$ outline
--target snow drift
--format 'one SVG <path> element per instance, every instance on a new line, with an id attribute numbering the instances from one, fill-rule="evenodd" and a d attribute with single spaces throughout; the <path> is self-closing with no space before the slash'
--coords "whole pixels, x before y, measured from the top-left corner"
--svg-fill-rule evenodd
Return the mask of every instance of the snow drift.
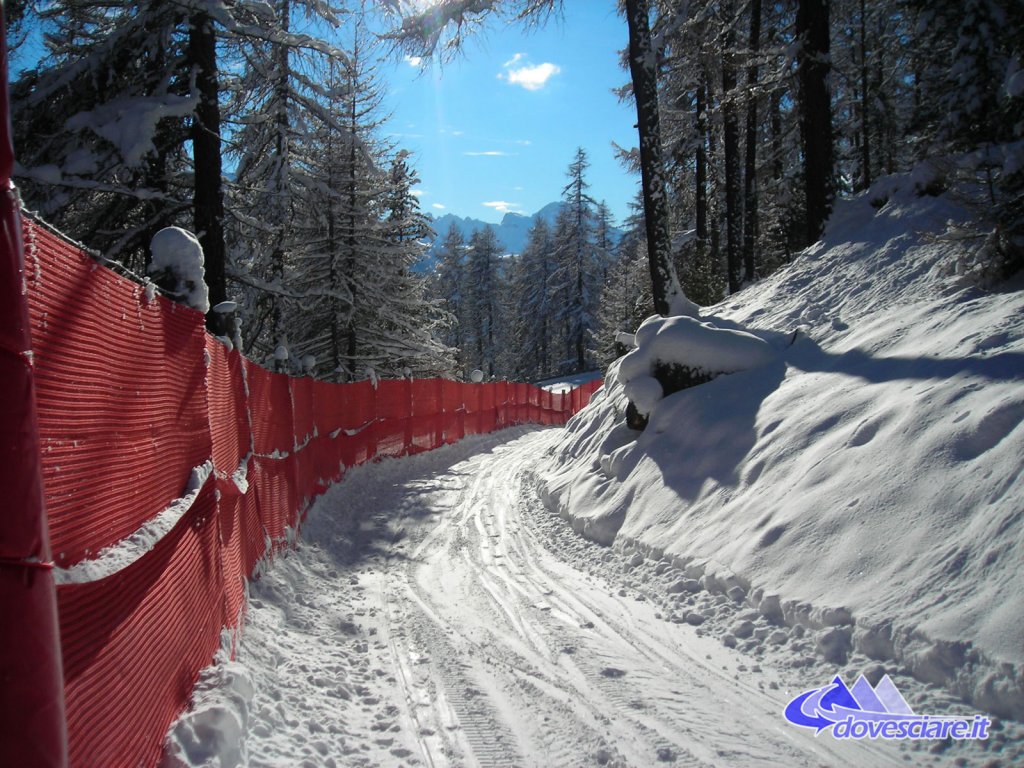
<path id="1" fill-rule="evenodd" d="M 643 416 L 647 416 L 665 393 L 662 385 L 656 377 L 659 366 L 677 366 L 685 369 L 689 375 L 709 378 L 767 364 L 775 356 L 770 345 L 758 337 L 737 330 L 721 329 L 692 317 L 681 316 L 664 318 L 656 315 L 644 320 L 636 334 L 636 348 L 624 357 L 618 370 L 618 379 L 622 382 L 627 396 Z"/>
<path id="2" fill-rule="evenodd" d="M 818 652 L 837 664 L 854 654 L 897 662 L 921 681 L 942 685 L 987 712 L 1024 720 L 1024 481 L 1024 292 L 987 292 L 974 286 L 967 271 L 980 260 L 956 233 L 969 224 L 969 212 L 947 198 L 917 197 L 911 177 L 888 179 L 884 203 L 871 193 L 839 204 L 823 241 L 801 253 L 788 268 L 707 310 L 706 329 L 746 329 L 768 351 L 738 372 L 650 402 L 650 423 L 642 434 L 623 426 L 632 355 L 613 365 L 591 405 L 569 423 L 542 488 L 547 502 L 589 538 L 656 558 L 670 557 L 681 578 L 699 579 L 702 587 L 746 602 L 777 624 L 801 625 L 816 635 Z"/>

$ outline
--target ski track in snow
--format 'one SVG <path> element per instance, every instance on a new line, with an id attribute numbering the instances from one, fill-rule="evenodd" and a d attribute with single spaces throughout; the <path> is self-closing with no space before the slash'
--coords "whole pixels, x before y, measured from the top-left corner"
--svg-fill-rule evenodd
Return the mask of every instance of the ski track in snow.
<path id="1" fill-rule="evenodd" d="M 785 723 L 781 711 L 796 692 L 826 683 L 835 668 L 790 670 L 727 647 L 704 630 L 662 612 L 681 596 L 647 594 L 625 575 L 641 572 L 621 554 L 583 540 L 538 501 L 532 473 L 558 438 L 559 431 L 512 429 L 419 456 L 354 469 L 311 510 L 299 549 L 283 554 L 252 588 L 251 603 L 238 661 L 250 670 L 254 687 L 244 748 L 250 766 L 652 766 L 779 766 L 954 764 L 928 745 L 836 741 Z M 729 605 L 716 620 L 728 621 L 739 609 Z"/>

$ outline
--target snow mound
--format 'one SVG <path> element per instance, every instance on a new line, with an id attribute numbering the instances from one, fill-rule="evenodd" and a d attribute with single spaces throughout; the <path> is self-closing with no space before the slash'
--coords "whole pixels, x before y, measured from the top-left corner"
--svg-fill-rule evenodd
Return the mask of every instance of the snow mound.
<path id="1" fill-rule="evenodd" d="M 203 249 L 194 234 L 178 227 L 168 227 L 158 231 L 152 238 L 151 247 L 152 260 L 149 270 L 151 274 L 166 272 L 174 276 L 175 283 L 173 291 L 182 298 L 187 305 L 204 313 L 209 311 L 209 300 L 208 291 L 205 281 Z"/>
<path id="2" fill-rule="evenodd" d="M 867 194 L 838 204 L 824 238 L 780 272 L 707 310 L 717 327 L 741 327 L 766 342 L 761 364 L 658 399 L 655 391 L 647 430 L 639 434 L 622 424 L 633 371 L 647 368 L 625 357 L 608 371 L 605 386 L 568 425 L 544 481 L 544 499 L 580 532 L 596 541 L 669 559 L 690 583 L 719 595 L 739 595 L 748 607 L 778 626 L 803 627 L 829 662 L 895 660 L 920 680 L 946 688 L 980 710 L 1024 720 L 1024 442 L 1024 292 L 984 292 L 957 268 L 972 257 L 969 242 L 948 233 L 970 224 L 967 212 L 948 197 L 918 196 L 908 178 L 893 180 L 882 199 Z M 696 321 L 674 318 L 661 326 L 691 325 Z"/>
<path id="3" fill-rule="evenodd" d="M 189 710 L 178 718 L 167 735 L 162 764 L 165 768 L 240 768 L 248 765 L 245 739 L 255 690 L 249 670 L 244 665 L 232 660 L 230 652 L 235 639 L 228 629 L 222 632 L 221 648 L 215 656 L 214 664 L 204 669 L 194 690 Z"/>
<path id="4" fill-rule="evenodd" d="M 627 396 L 636 406 L 639 413 L 646 416 L 663 396 L 662 386 L 655 377 L 659 365 L 684 367 L 694 374 L 709 377 L 740 371 L 766 364 L 777 357 L 772 347 L 762 339 L 741 331 L 716 327 L 709 322 L 702 322 L 692 317 L 680 316 L 666 318 L 656 315 L 646 319 L 636 333 L 636 348 L 624 357 L 618 370 L 619 381 L 624 385 Z"/>

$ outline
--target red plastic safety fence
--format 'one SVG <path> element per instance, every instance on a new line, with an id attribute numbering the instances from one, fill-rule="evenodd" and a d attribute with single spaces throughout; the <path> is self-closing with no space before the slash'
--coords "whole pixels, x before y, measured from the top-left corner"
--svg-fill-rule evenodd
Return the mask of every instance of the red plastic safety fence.
<path id="1" fill-rule="evenodd" d="M 345 466 L 349 467 L 364 463 L 377 455 L 376 444 L 376 390 L 369 380 L 342 386 L 340 396 L 346 406 L 346 416 L 339 436 L 342 440 L 341 459 Z"/>
<path id="2" fill-rule="evenodd" d="M 214 470 L 182 517 L 154 548 L 117 573 L 97 581 L 62 584 L 57 590 L 71 765 L 152 765 L 158 761 L 166 728 L 187 704 L 196 676 L 211 660 L 222 627 L 238 627 L 244 612 L 245 585 L 261 559 L 289 543 L 311 501 L 350 467 L 380 458 L 429 450 L 471 435 L 523 422 L 563 423 L 594 389 L 592 384 L 573 398 L 519 383 L 469 384 L 438 379 L 369 381 L 340 385 L 293 378 L 263 369 L 204 334 L 200 314 L 173 304 L 97 265 L 88 255 L 39 224 L 27 222 L 24 235 L 31 244 L 29 306 L 36 362 L 42 442 L 41 461 L 50 521 L 66 567 L 132 533 L 182 495 L 191 469 L 212 460 Z M 15 603 L 0 593 L 0 611 Z"/>
<path id="3" fill-rule="evenodd" d="M 378 383 L 376 394 L 377 422 L 375 426 L 377 443 L 376 457 L 396 457 L 406 454 L 411 444 L 412 382 L 408 380 L 383 380 Z"/>
<path id="4" fill-rule="evenodd" d="M 191 509 L 165 537 L 144 557 L 111 576 L 93 582 L 60 586 L 58 594 L 71 765 L 93 766 L 154 765 L 160 758 L 163 734 L 153 732 L 156 727 L 164 729 L 186 706 L 199 671 L 211 661 L 223 623 L 223 585 L 220 567 L 215 493 L 209 481 Z"/>
<path id="5" fill-rule="evenodd" d="M 441 399 L 444 416 L 444 443 L 450 444 L 462 439 L 466 433 L 465 428 L 465 418 L 466 410 L 462 395 L 465 385 L 460 382 L 444 381 L 442 387 L 442 394 Z"/>
<path id="6" fill-rule="evenodd" d="M 252 426 L 254 450 L 257 455 L 266 456 L 272 455 L 281 456 L 291 453 L 295 447 L 289 377 L 271 372 L 246 359 L 243 365 L 248 386 L 248 404 Z"/>
<path id="7" fill-rule="evenodd" d="M 241 355 L 235 351 L 228 351 L 225 346 L 207 335 L 206 350 L 209 361 L 207 372 L 207 396 L 212 444 L 212 455 L 214 467 L 221 475 L 230 476 L 240 468 L 244 459 L 252 449 L 252 434 L 249 420 Z"/>
<path id="8" fill-rule="evenodd" d="M 18 200 L 10 180 L 14 157 L 7 108 L 8 75 L 5 37 L 0 36 L 0 173 L 0 486 L 5 494 L 0 526 L 0 685 L 0 765 L 62 768 L 67 762 L 65 718 L 55 590 L 44 500 L 29 314 L 24 288 L 26 275 Z M 0 27 L 4 28 L 4 8 L 0 3 Z"/>
<path id="9" fill-rule="evenodd" d="M 218 518 L 223 589 L 223 613 L 226 627 L 239 625 L 245 606 L 245 582 L 265 552 L 265 540 L 256 505 L 256 495 L 252 493 L 242 493 L 234 481 L 217 478 L 214 483 L 217 492 Z"/>
<path id="10" fill-rule="evenodd" d="M 315 428 L 313 411 L 314 403 L 314 380 L 310 378 L 289 378 L 288 381 L 291 393 L 293 414 L 293 424 L 294 444 L 297 448 L 302 446 L 313 437 Z"/>
<path id="11" fill-rule="evenodd" d="M 442 411 L 442 389 L 443 383 L 440 378 L 415 381 L 412 391 L 411 430 L 409 451 L 415 453 L 433 449 L 443 444 L 443 431 L 444 415 Z"/>
<path id="12" fill-rule="evenodd" d="M 143 288 L 97 265 L 94 259 L 33 222 L 26 220 L 28 291 L 37 382 L 40 440 L 52 548 L 57 565 L 68 566 L 131 534 L 180 495 L 191 469 L 211 457 L 205 378 L 203 315 L 175 303 L 149 298 Z"/>
<path id="13" fill-rule="evenodd" d="M 479 399 L 477 425 L 477 431 L 481 434 L 486 434 L 495 430 L 497 426 L 496 411 L 496 383 L 483 384 L 478 387 L 479 395 Z"/>

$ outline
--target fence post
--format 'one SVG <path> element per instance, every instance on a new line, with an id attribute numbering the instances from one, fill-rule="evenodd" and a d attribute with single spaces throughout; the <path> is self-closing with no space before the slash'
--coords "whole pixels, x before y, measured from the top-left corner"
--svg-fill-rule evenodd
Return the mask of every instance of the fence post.
<path id="1" fill-rule="evenodd" d="M 0 401 L 0 487 L 4 488 L 6 513 L 0 521 L 0 612 L 5 618 L 0 629 L 0 764 L 14 766 L 67 766 L 67 742 L 56 596 L 44 503 L 27 300 L 24 290 L 25 270 L 18 200 L 11 181 L 13 161 L 7 87 L 8 78 L 6 41 L 0 36 L 0 209 Z M 3 10 L 0 5 L 0 29 L 4 28 Z"/>

